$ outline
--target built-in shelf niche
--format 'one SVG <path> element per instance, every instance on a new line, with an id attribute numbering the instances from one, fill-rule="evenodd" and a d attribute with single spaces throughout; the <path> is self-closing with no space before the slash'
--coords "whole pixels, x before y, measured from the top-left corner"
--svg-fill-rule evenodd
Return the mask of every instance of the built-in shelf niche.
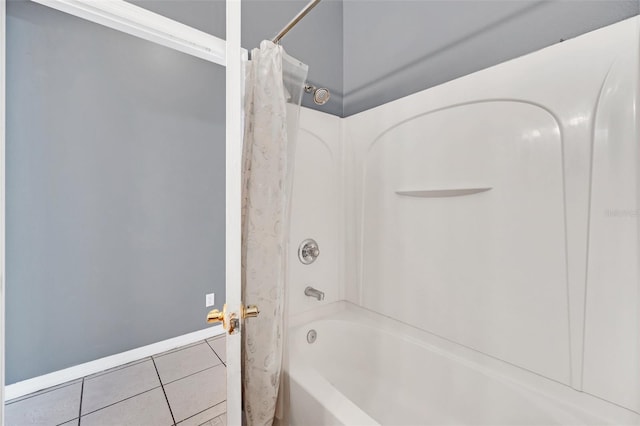
<path id="1" fill-rule="evenodd" d="M 476 187 L 474 188 L 460 188 L 438 189 L 416 190 L 402 190 L 396 191 L 396 194 L 403 196 L 423 198 L 435 198 L 454 197 L 471 195 L 488 191 L 492 189 L 491 187 Z"/>

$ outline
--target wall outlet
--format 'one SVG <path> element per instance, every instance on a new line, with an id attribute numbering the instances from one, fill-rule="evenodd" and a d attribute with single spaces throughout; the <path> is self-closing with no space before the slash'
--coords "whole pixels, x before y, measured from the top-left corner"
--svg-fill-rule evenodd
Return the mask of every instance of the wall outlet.
<path id="1" fill-rule="evenodd" d="M 209 307 L 214 306 L 215 302 L 215 294 L 213 293 L 208 293 L 210 294 L 206 294 L 206 307 Z"/>

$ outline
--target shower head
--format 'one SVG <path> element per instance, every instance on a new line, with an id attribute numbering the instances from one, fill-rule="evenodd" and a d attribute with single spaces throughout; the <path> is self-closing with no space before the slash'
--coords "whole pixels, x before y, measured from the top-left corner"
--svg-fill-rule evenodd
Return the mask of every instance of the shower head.
<path id="1" fill-rule="evenodd" d="M 313 98 L 314 102 L 318 105 L 324 105 L 330 98 L 330 91 L 326 88 L 317 88 L 312 85 L 305 85 L 305 93 L 313 93 Z"/>
<path id="2" fill-rule="evenodd" d="M 314 102 L 319 105 L 322 105 L 326 103 L 330 98 L 330 93 L 328 89 L 324 88 L 320 88 L 315 90 L 314 95 Z"/>

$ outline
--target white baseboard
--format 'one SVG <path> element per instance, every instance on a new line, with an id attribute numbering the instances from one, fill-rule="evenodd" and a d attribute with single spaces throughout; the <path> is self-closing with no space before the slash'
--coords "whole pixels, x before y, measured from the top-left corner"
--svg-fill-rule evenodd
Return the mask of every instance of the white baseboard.
<path id="1" fill-rule="evenodd" d="M 77 379 L 157 354 L 182 346 L 197 342 L 205 339 L 224 334 L 224 330 L 221 325 L 215 326 L 155 343 L 74 366 L 5 386 L 5 400 L 8 401 L 41 390 Z"/>

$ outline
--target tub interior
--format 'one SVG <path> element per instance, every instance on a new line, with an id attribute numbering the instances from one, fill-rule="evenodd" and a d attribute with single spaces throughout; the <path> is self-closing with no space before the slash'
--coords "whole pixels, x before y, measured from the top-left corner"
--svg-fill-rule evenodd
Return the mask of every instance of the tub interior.
<path id="1" fill-rule="evenodd" d="M 293 334 L 294 356 L 297 370 L 310 370 L 316 372 L 340 393 L 380 424 L 389 425 L 446 424 L 485 425 L 528 425 L 603 424 L 604 420 L 566 404 L 560 404 L 544 394 L 533 392 L 521 384 L 507 380 L 494 372 L 484 370 L 477 364 L 467 362 L 463 359 L 417 339 L 394 335 L 392 331 L 380 330 L 358 320 L 357 315 L 340 319 L 323 319 L 303 325 Z M 310 345 L 305 338 L 309 330 L 317 331 L 317 340 Z M 379 322 L 389 321 L 380 316 Z"/>

